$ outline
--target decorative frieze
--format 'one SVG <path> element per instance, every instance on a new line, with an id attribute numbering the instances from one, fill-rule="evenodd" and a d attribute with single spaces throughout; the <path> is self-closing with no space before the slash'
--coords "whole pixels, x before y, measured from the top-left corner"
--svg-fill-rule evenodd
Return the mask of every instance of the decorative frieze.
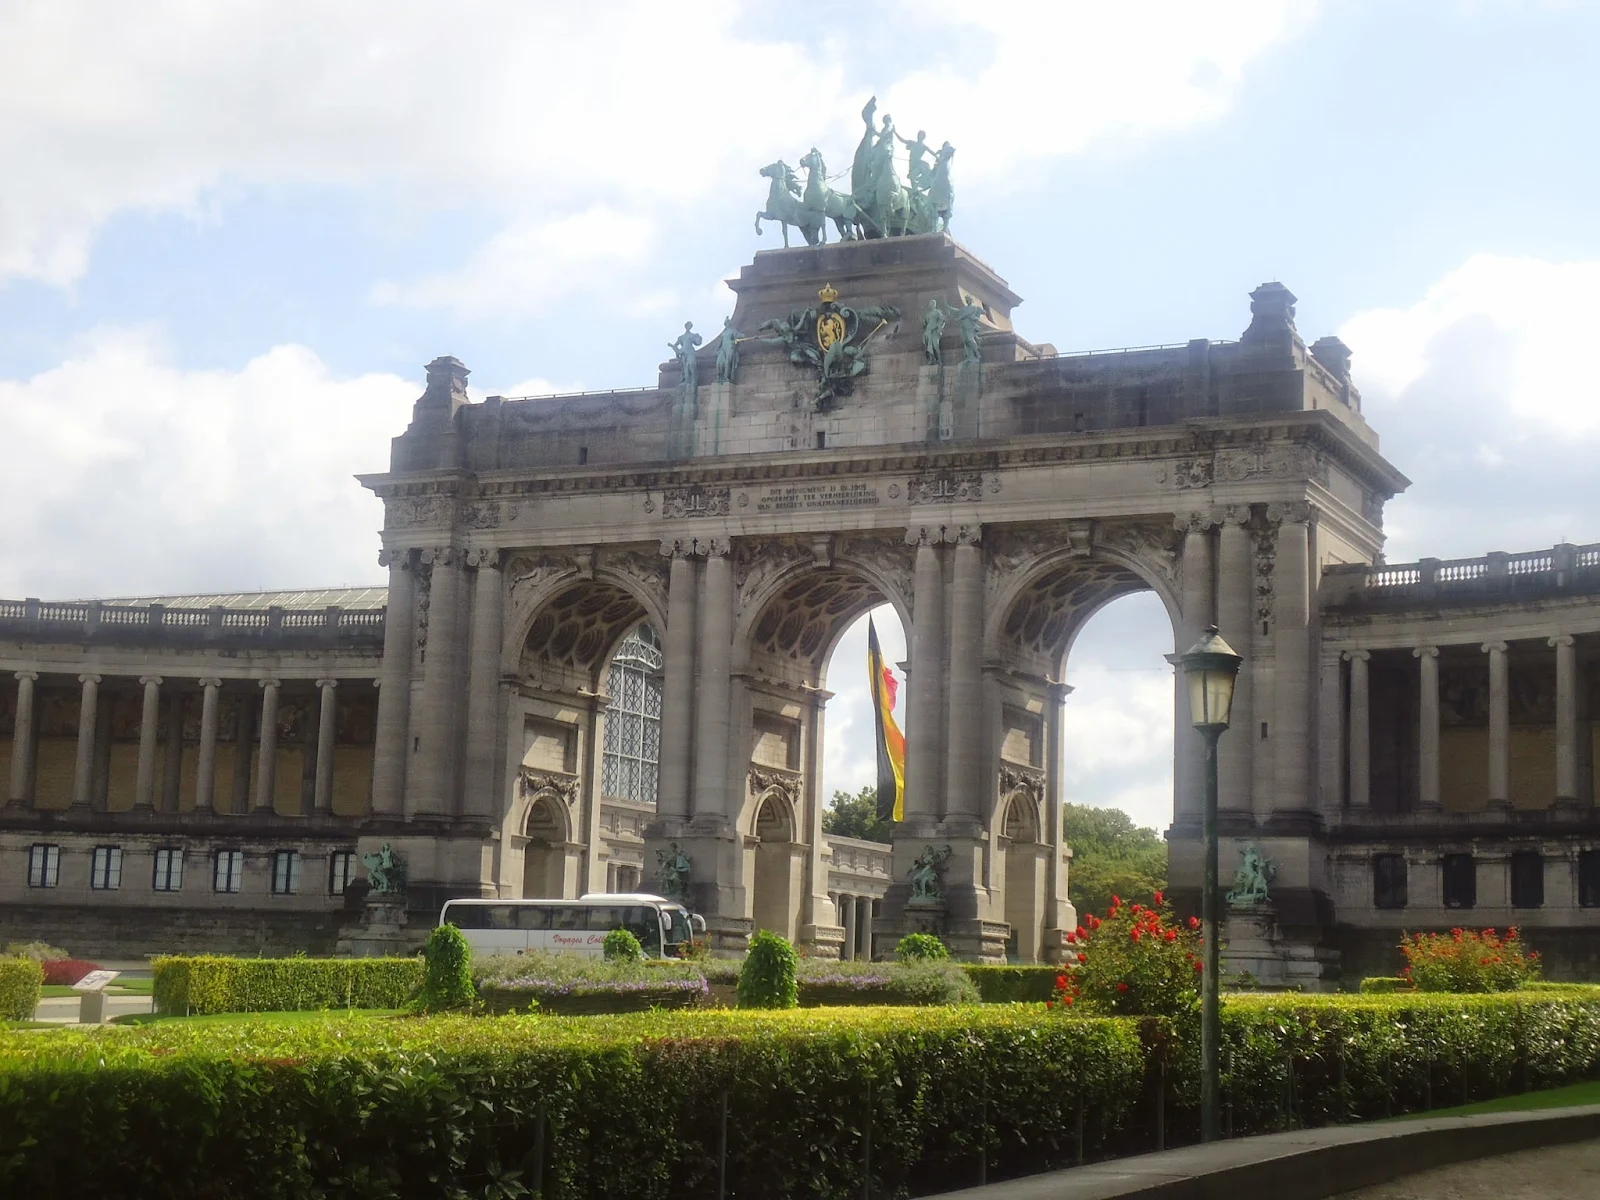
<path id="1" fill-rule="evenodd" d="M 907 502 L 912 505 L 964 502 L 976 502 L 982 499 L 984 491 L 984 481 L 982 472 L 941 471 L 912 478 L 907 485 Z M 990 490 L 998 491 L 998 478 Z"/>
<path id="2" fill-rule="evenodd" d="M 729 515 L 731 504 L 731 488 L 724 486 L 710 486 L 693 485 L 689 487 L 666 489 L 663 494 L 662 505 L 662 516 L 667 519 L 678 519 L 708 517 L 725 517 Z"/>
<path id="3" fill-rule="evenodd" d="M 520 771 L 519 786 L 522 799 L 527 800 L 542 794 L 552 794 L 570 806 L 577 804 L 581 782 L 576 775 L 535 769 L 523 765 Z"/>
<path id="4" fill-rule="evenodd" d="M 777 794 L 798 811 L 800 805 L 802 780 L 797 773 L 751 765 L 748 776 L 752 795 L 759 797 L 768 794 Z"/>

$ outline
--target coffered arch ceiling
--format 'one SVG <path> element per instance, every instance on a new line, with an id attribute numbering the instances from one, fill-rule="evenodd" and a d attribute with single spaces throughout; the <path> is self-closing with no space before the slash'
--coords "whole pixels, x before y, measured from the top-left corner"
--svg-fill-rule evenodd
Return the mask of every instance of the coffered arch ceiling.
<path id="1" fill-rule="evenodd" d="M 841 568 L 804 572 L 766 601 L 751 627 L 750 648 L 757 661 L 763 656 L 804 667 L 809 678 L 819 676 L 835 644 L 848 626 L 863 613 L 888 601 L 881 588 L 863 576 Z"/>
<path id="2" fill-rule="evenodd" d="M 618 585 L 602 580 L 584 580 L 561 591 L 542 607 L 531 623 L 523 644 L 521 663 L 524 675 L 539 676 L 554 670 L 593 679 L 623 636 L 648 615 L 641 601 Z"/>

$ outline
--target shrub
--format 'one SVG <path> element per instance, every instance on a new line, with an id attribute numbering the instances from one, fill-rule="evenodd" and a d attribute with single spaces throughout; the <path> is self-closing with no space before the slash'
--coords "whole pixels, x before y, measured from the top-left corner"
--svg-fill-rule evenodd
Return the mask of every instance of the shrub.
<path id="1" fill-rule="evenodd" d="M 40 1001 L 43 973 L 40 963 L 31 957 L 0 958 L 0 1021 L 27 1021 L 32 1019 Z"/>
<path id="2" fill-rule="evenodd" d="M 155 1011 L 168 1015 L 359 1008 L 400 1008 L 423 983 L 423 963 L 413 958 L 325 959 L 304 958 L 252 959 L 213 956 L 165 957 L 152 960 Z"/>
<path id="3" fill-rule="evenodd" d="M 98 964 L 85 960 L 63 958 L 42 960 L 41 965 L 43 970 L 44 984 L 58 986 L 75 984 L 91 972 L 102 969 Z"/>
<path id="4" fill-rule="evenodd" d="M 1198 922 L 1192 919 L 1187 930 L 1173 921 L 1163 893 L 1157 891 L 1150 907 L 1137 903 L 1125 905 L 1116 895 L 1105 919 L 1088 913 L 1084 924 L 1067 935 L 1068 945 L 1076 951 L 1076 964 L 1059 976 L 1053 1004 L 1065 1010 L 1077 1009 L 1104 1015 L 1181 1017 L 1198 1010 L 1201 960 Z"/>
<path id="5" fill-rule="evenodd" d="M 1043 1002 L 1052 998 L 1062 967 L 1046 964 L 993 965 L 963 963 L 960 967 L 976 986 L 983 1003 Z"/>
<path id="6" fill-rule="evenodd" d="M 923 933 L 912 933 L 902 937 L 895 948 L 897 961 L 906 962 L 917 960 L 944 960 L 950 957 L 948 948 L 936 935 Z"/>
<path id="7" fill-rule="evenodd" d="M 1367 995 L 1384 994 L 1415 990 L 1407 979 L 1396 977 L 1365 977 L 1360 984 L 1360 992 Z"/>
<path id="8" fill-rule="evenodd" d="M 430 934 L 424 953 L 424 979 L 415 1004 L 424 1011 L 435 1012 L 468 1007 L 477 999 L 471 972 L 471 947 L 457 926 L 447 923 L 436 927 Z"/>
<path id="9" fill-rule="evenodd" d="M 799 1004 L 803 1007 L 851 1005 L 946 1005 L 979 1003 L 981 999 L 977 988 L 956 963 L 919 961 L 903 963 L 844 962 L 825 960 L 803 960 L 798 974 Z"/>
<path id="10" fill-rule="evenodd" d="M 1144 1066 L 1137 1028 L 1127 1021 L 1058 1021 L 1035 1009 L 966 1008 L 649 1014 L 569 1020 L 437 1016 L 401 1021 L 361 1018 L 291 1024 L 171 1022 L 96 1032 L 0 1035 L 0 1194 L 21 1196 L 156 1195 L 172 1199 L 379 1195 L 404 1200 L 445 1195 L 514 1195 L 531 1184 L 533 1147 L 543 1145 L 546 1195 L 656 1200 L 716 1193 L 720 1112 L 727 1096 L 727 1192 L 773 1198 L 863 1195 L 863 1127 L 871 1119 L 871 1195 L 923 1195 L 975 1180 L 981 1151 L 993 1179 L 1072 1164 L 1080 1112 L 1091 1159 L 1132 1113 Z"/>
<path id="11" fill-rule="evenodd" d="M 638 939 L 631 931 L 624 928 L 615 928 L 606 934 L 602 945 L 603 956 L 606 961 L 619 961 L 636 962 L 643 961 L 644 955 L 642 946 Z"/>
<path id="12" fill-rule="evenodd" d="M 559 1015 L 638 1012 L 654 1008 L 683 1008 L 705 1004 L 709 994 L 703 975 L 691 964 L 667 960 L 603 961 L 567 953 L 534 951 L 523 955 L 496 955 L 474 962 L 473 974 L 486 1009 L 492 1013 L 537 1011 Z"/>
<path id="13" fill-rule="evenodd" d="M 69 958 L 68 951 L 39 941 L 25 943 L 17 942 L 9 943 L 0 957 L 9 957 L 28 958 L 40 963 Z"/>
<path id="14" fill-rule="evenodd" d="M 798 1002 L 797 968 L 798 956 L 792 944 L 783 936 L 768 930 L 760 930 L 753 937 L 738 980 L 738 1003 L 741 1008 L 795 1008 Z"/>
<path id="15" fill-rule="evenodd" d="M 1404 937 L 1400 946 L 1408 964 L 1401 976 L 1422 992 L 1493 992 L 1514 990 L 1538 975 L 1538 953 L 1525 951 L 1517 928 L 1511 927 L 1502 940 L 1493 928 L 1473 932 L 1454 927 L 1448 934 L 1417 934 Z"/>

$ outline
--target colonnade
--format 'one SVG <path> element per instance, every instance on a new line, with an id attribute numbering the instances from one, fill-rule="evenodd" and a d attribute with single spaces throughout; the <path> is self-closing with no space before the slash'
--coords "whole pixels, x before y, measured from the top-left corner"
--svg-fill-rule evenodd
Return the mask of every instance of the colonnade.
<path id="1" fill-rule="evenodd" d="M 872 896 L 847 893 L 829 893 L 834 904 L 838 924 L 844 928 L 844 940 L 840 949 L 840 957 L 845 961 L 873 961 L 875 954 L 875 923 L 878 912 L 879 901 Z"/>
<path id="2" fill-rule="evenodd" d="M 1555 798 L 1572 801 L 1578 798 L 1580 771 L 1579 706 L 1580 685 L 1575 636 L 1561 633 L 1543 639 L 1555 656 Z M 1348 701 L 1348 731 L 1346 739 L 1347 799 L 1352 810 L 1371 806 L 1372 746 L 1371 650 L 1351 649 L 1341 655 L 1349 664 Z M 1423 811 L 1442 811 L 1441 783 L 1440 644 L 1415 646 L 1410 653 L 1418 660 L 1418 808 Z M 1487 798 L 1491 803 L 1507 803 L 1511 798 L 1510 667 L 1507 642 L 1498 640 L 1479 643 L 1479 652 L 1486 656 L 1488 677 Z"/>
<path id="3" fill-rule="evenodd" d="M 38 734 L 37 687 L 41 672 L 29 669 L 14 672 L 17 688 L 17 704 L 10 759 L 7 799 L 13 805 L 37 804 L 34 774 Z M 70 810 L 86 810 L 92 807 L 100 706 L 106 677 L 99 673 L 84 673 L 76 676 L 80 692 Z M 180 680 L 149 674 L 137 677 L 142 692 L 133 809 L 152 810 L 158 806 L 155 791 L 163 688 Z M 253 680 L 259 689 L 258 729 L 251 811 L 271 811 L 275 794 L 279 700 L 283 679 L 272 676 Z M 314 680 L 319 696 L 312 813 L 324 814 L 332 812 L 338 679 L 320 676 Z M 202 690 L 202 707 L 196 759 L 195 810 L 213 810 L 222 677 L 210 675 L 193 679 Z M 181 741 L 181 727 L 167 739 L 169 746 Z"/>

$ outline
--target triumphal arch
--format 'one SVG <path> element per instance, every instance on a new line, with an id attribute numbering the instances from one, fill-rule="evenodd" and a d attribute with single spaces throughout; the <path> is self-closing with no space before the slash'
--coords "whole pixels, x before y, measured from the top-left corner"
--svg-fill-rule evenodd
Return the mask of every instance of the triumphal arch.
<path id="1" fill-rule="evenodd" d="M 1213 621 L 1248 660 L 1240 687 L 1241 732 L 1223 742 L 1223 789 L 1236 835 L 1275 835 L 1279 904 L 1313 917 L 1318 905 L 1310 838 L 1317 828 L 1313 591 L 1321 564 L 1371 561 L 1381 547 L 1380 506 L 1404 481 L 1378 454 L 1335 339 L 1308 349 L 1294 330 L 1294 297 L 1278 283 L 1257 288 L 1241 339 L 1066 356 L 1015 331 L 1016 296 L 996 271 L 942 232 L 763 251 L 729 283 L 736 299 L 723 331 L 705 342 L 687 325 L 654 385 L 631 391 L 467 403 L 463 365 L 437 359 L 387 472 L 362 480 L 385 500 L 389 602 L 377 720 L 373 810 L 409 820 L 401 841 L 415 880 L 449 891 L 579 890 L 600 881 L 601 753 L 612 702 L 604 675 L 621 640 L 643 627 L 661 668 L 655 803 L 643 822 L 647 878 L 666 854 L 687 862 L 687 893 L 725 946 L 770 926 L 828 953 L 845 935 L 828 890 L 820 775 L 829 655 L 846 627 L 876 605 L 893 605 L 908 635 L 904 820 L 894 832 L 892 880 L 876 912 L 878 935 L 935 927 L 967 955 L 1050 957 L 1074 923 L 1060 833 L 1062 665 L 1077 630 L 1104 603 L 1138 589 L 1161 596 L 1181 648 Z M 1178 738 L 1176 831 L 1180 874 L 1198 817 L 1197 742 Z M 907 872 L 929 846 L 942 857 L 937 897 L 910 898 Z"/>

